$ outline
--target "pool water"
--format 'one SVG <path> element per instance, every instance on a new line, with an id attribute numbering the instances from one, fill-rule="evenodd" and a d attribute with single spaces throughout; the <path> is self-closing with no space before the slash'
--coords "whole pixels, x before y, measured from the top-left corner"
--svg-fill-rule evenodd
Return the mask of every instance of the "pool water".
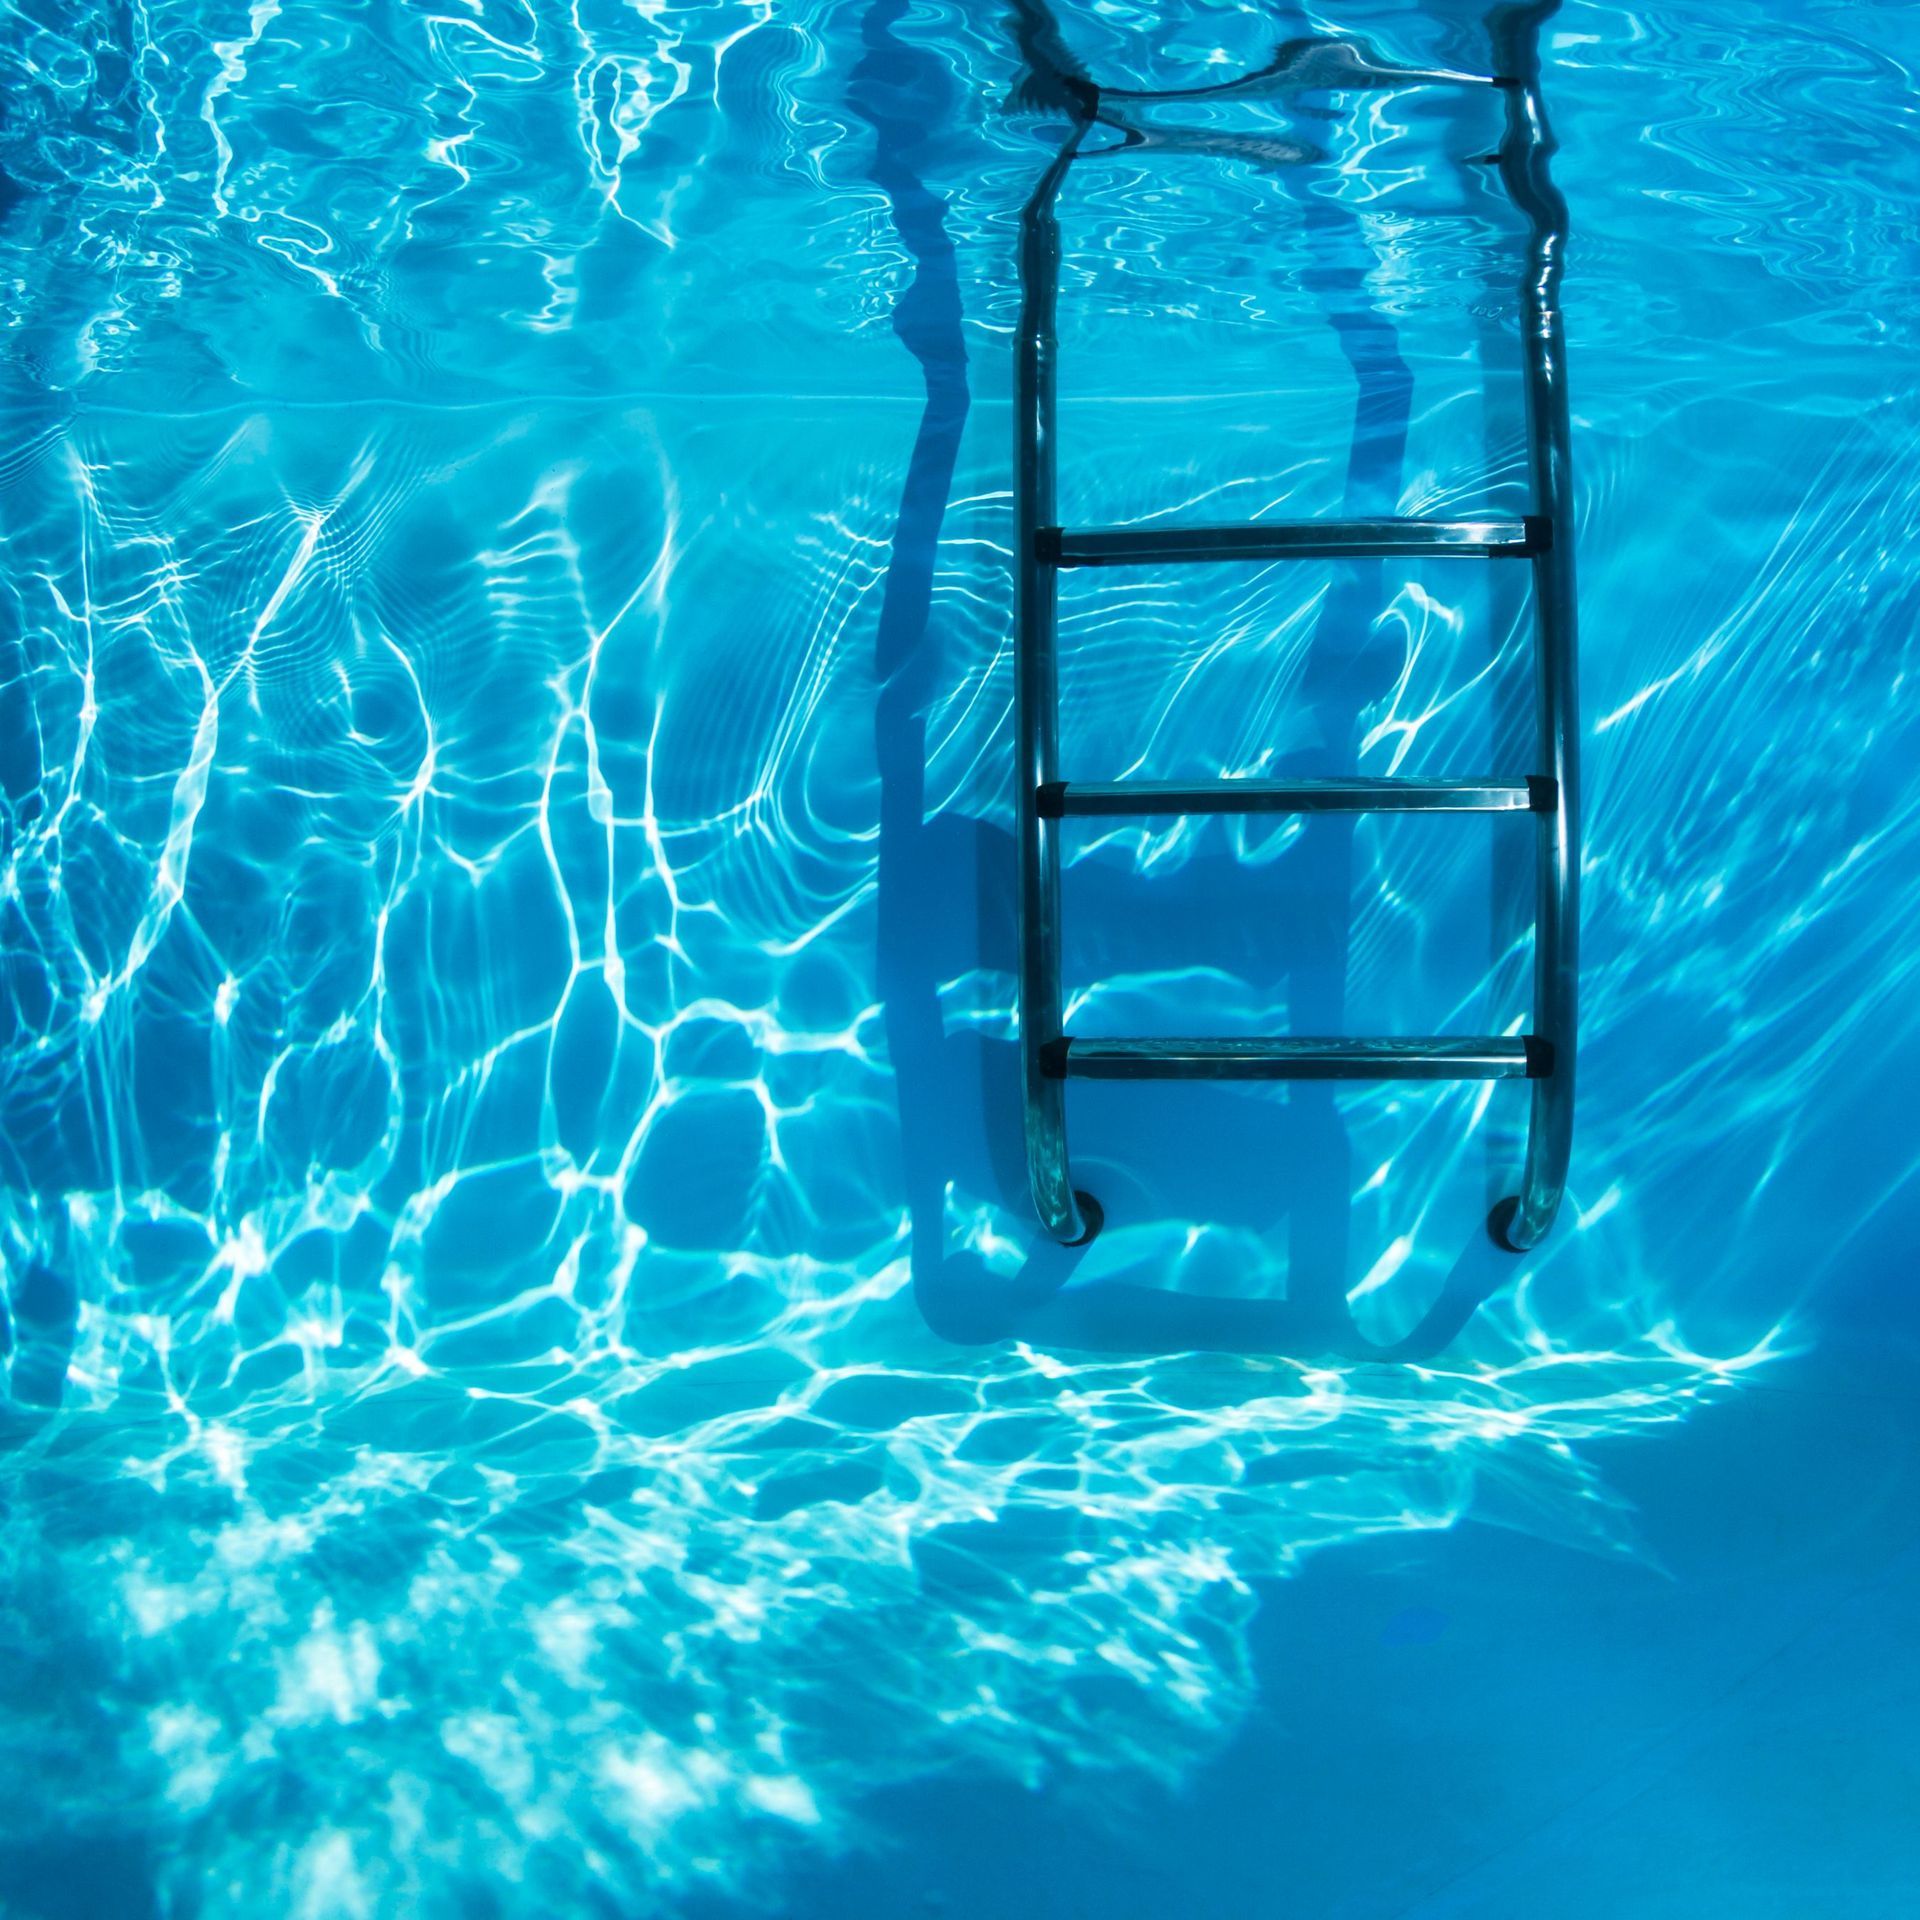
<path id="1" fill-rule="evenodd" d="M 1586 787 L 1582 1085 L 1569 1204 L 1548 1243 L 1515 1260 L 1482 1227 L 1518 1162 L 1523 1089 L 1075 1086 L 1074 1157 L 1108 1224 L 1084 1253 L 1046 1244 L 1026 1202 L 1013 1005 L 1010 394 L 1017 213 L 1065 128 L 1021 76 L 1052 39 L 1108 84 L 1175 87 L 1261 65 L 1285 37 L 1353 33 L 1403 67 L 1484 70 L 1479 4 L 880 0 L 7 5 L 0 13 L 0 247 L 8 433 L 0 448 L 0 971 L 0 1914 L 1011 1916 L 1891 1916 L 1914 1908 L 1915 1296 L 1920 807 L 1913 130 L 1920 15 L 1898 7 L 1717 0 L 1647 12 L 1567 0 L 1541 37 L 1567 201 Z M 1489 175 L 1498 103 L 1443 85 L 1157 109 L 1240 146 L 1109 159 L 1064 192 L 1062 515 L 1069 523 L 1515 511 L 1525 503 L 1514 299 L 1522 227 Z M 1085 1032 L 1509 1032 L 1527 1008 L 1529 825 L 1472 818 L 1089 825 L 1069 842 L 1066 965 Z M 1064 577 L 1064 751 L 1075 778 L 1525 772 L 1532 623 L 1504 568 L 1308 562 Z"/>

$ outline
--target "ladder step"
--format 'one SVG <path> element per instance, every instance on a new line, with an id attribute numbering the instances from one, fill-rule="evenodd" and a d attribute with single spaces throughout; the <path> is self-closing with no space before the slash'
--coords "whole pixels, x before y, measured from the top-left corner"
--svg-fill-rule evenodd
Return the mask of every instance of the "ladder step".
<path id="1" fill-rule="evenodd" d="M 1139 781 L 1112 783 L 1049 783 L 1039 788 L 1037 810 L 1040 818 L 1177 816 L 1250 813 L 1459 812 L 1554 812 L 1557 802 L 1555 783 L 1549 778 L 1491 779 L 1318 779 L 1287 781 L 1230 778 L 1200 785 Z"/>
<path id="2" fill-rule="evenodd" d="M 1252 561 L 1297 558 L 1346 558 L 1403 555 L 1503 558 L 1531 557 L 1551 546 L 1551 522 L 1542 515 L 1514 518 L 1449 521 L 1413 519 L 1347 523 L 1318 521 L 1214 527 L 1190 527 L 1070 529 L 1044 527 L 1035 531 L 1036 557 L 1043 564 L 1066 567 L 1205 561 Z"/>
<path id="3" fill-rule="evenodd" d="M 1438 1037 L 1375 1039 L 1331 1038 L 1163 1038 L 1148 1039 L 1062 1038 L 1043 1051 L 1043 1068 L 1050 1078 L 1293 1080 L 1481 1080 L 1548 1077 L 1552 1071 L 1552 1048 L 1530 1035 L 1476 1038 Z"/>

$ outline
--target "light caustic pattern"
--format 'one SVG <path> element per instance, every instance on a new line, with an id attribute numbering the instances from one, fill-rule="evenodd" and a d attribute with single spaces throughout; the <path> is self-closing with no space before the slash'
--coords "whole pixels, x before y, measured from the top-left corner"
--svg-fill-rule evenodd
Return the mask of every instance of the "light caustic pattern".
<path id="1" fill-rule="evenodd" d="M 1189 1769 L 1253 1704 L 1244 1630 L 1261 1581 L 1344 1539 L 1477 1517 L 1632 1552 L 1588 1443 L 1672 1421 L 1792 1343 L 1794 1298 L 1834 1243 L 1819 1144 L 1856 1041 L 1911 1051 L 1915 815 L 1912 570 L 1886 538 L 1912 518 L 1911 410 L 1861 343 L 1907 325 L 1885 198 L 1846 144 L 1907 87 L 1889 53 L 1731 5 L 1698 33 L 1569 7 L 1548 49 L 1581 236 L 1573 280 L 1589 661 L 1588 1062 L 1571 1218 L 1441 1352 L 1391 1366 L 1325 1356 L 1098 1356 L 1035 1337 L 955 1344 L 928 1303 L 1015 1284 L 1035 1253 L 1011 1135 L 1005 369 L 1013 215 L 1047 146 L 1033 117 L 1001 113 L 1019 62 L 987 9 L 261 5 L 7 14 L 4 846 L 5 1409 L 0 1822 L 15 1860 L 111 1854 L 199 1913 L 483 1913 L 505 1874 L 556 1911 L 774 1875 L 787 1848 L 858 1844 L 865 1789 L 969 1764 L 1101 1790 Z M 1068 281 L 1071 512 L 1316 513 L 1372 486 L 1386 509 L 1441 511 L 1512 483 L 1513 423 L 1482 391 L 1505 325 L 1511 234 L 1475 175 L 1472 109 L 1410 97 L 1269 104 L 1255 160 L 1166 184 L 1129 159 L 1074 187 Z M 1101 576 L 1068 601 L 1069 751 L 1088 774 L 1481 768 L 1525 654 L 1518 612 L 1445 571 L 1382 581 L 1346 655 L 1351 580 L 1230 568 L 1197 583 Z M 1414 825 L 1325 848 L 1288 828 L 1090 835 L 1076 858 L 1089 1026 L 1278 1020 L 1328 987 L 1304 962 L 1274 975 L 1292 881 L 1351 934 L 1330 948 L 1349 1011 L 1387 1030 L 1517 1019 L 1524 938 L 1489 932 L 1482 829 Z M 1372 1336 L 1404 1330 L 1465 1258 L 1512 1113 L 1477 1091 L 1345 1094 L 1314 1123 L 1338 1146 L 1337 1235 L 1289 1226 L 1283 1102 L 1211 1091 L 1180 1142 L 1142 1106 L 1085 1109 L 1113 1223 L 1074 1280 L 1259 1297 L 1331 1281 Z M 1067 33 L 1097 71 L 1148 81 L 1264 58 L 1272 8 L 1107 8 Z M 1410 64 L 1472 68 L 1474 20 L 1384 6 L 1346 20 Z M 1355 381 L 1410 368 L 1403 461 L 1309 458 L 1352 437 Z M 1099 931 L 1158 886 L 1181 902 L 1179 951 Z M 1170 370 L 1151 325 L 1171 310 L 1207 348 Z M 1217 1207 L 1211 1166 L 1261 1170 Z M 1208 905 L 1224 870 L 1261 906 Z"/>

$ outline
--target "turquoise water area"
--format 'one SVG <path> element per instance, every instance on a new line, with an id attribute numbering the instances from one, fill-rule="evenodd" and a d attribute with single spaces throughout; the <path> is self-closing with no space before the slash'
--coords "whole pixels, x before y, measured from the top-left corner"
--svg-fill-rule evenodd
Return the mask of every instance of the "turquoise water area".
<path id="1" fill-rule="evenodd" d="M 1064 128 L 1020 83 L 1039 9 L 933 0 L 159 0 L 0 4 L 0 769 L 5 789 L 0 914 L 0 1910 L 9 1915 L 763 1914 L 1788 1916 L 1911 1912 L 1911 1656 L 1885 1596 L 1913 1593 L 1914 1077 L 1920 1074 L 1914 108 L 1920 14 L 1865 4 L 1564 5 L 1541 39 L 1566 193 L 1587 784 L 1583 1076 L 1570 1202 L 1552 1239 L 1517 1261 L 1482 1231 L 1519 1152 L 1516 1088 L 1074 1088 L 1075 1157 L 1109 1224 L 1081 1256 L 1044 1245 L 1024 1195 L 1013 1021 L 1009 416 L 1017 213 Z M 1521 228 L 1482 161 L 1500 131 L 1487 93 L 1437 85 L 1159 109 L 1240 146 L 1108 159 L 1064 193 L 1062 514 L 1071 522 L 1467 512 L 1523 504 L 1514 291 Z M 1069 846 L 1067 975 L 1085 1032 L 1509 1032 L 1526 1011 L 1528 825 L 1470 818 L 1090 825 Z M 1532 630 L 1508 569 L 1376 562 L 1069 574 L 1062 611 L 1067 763 L 1079 777 L 1524 772 Z M 1106 83 L 1173 87 L 1263 64 L 1283 37 L 1354 33 L 1402 67 L 1485 70 L 1478 5 L 1060 2 L 1058 35 Z M 1812 1654 L 1847 1739 L 1779 1705 Z"/>

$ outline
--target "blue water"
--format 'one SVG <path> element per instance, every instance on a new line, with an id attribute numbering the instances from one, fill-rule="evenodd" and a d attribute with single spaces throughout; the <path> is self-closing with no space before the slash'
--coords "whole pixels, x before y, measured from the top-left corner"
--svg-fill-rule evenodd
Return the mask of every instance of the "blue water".
<path id="1" fill-rule="evenodd" d="M 1025 1202 L 1012 1015 L 1009 398 L 1016 214 L 1063 127 L 1010 101 L 1023 66 L 1004 8 L 933 1 L 8 4 L 0 6 L 2 908 L 0 1017 L 0 1914 L 21 1915 L 925 1914 L 1867 1920 L 1914 1910 L 1915 1296 L 1920 817 L 1913 122 L 1920 16 L 1905 8 L 1719 0 L 1644 12 L 1568 0 L 1542 42 L 1567 196 L 1587 788 L 1583 1079 L 1570 1203 L 1551 1241 L 1517 1262 L 1481 1230 L 1520 1148 L 1516 1089 L 1074 1088 L 1074 1155 L 1110 1224 L 1084 1256 L 1044 1245 Z M 1521 228 L 1479 160 L 1499 133 L 1485 96 L 1440 87 L 1188 108 L 1246 151 L 1103 161 L 1064 195 L 1062 507 L 1069 522 L 1514 508 L 1523 483 L 1513 295 Z M 1526 1009 L 1528 826 L 1472 819 L 1116 826 L 1074 840 L 1066 904 L 1075 1019 L 1086 1032 L 1504 1032 Z M 1531 626 L 1504 568 L 1298 565 L 1067 576 L 1066 761 L 1078 778 L 1506 771 L 1526 733 Z M 1483 69 L 1478 5 L 1060 2 L 1064 41 L 1109 84 L 1178 85 L 1259 64 L 1289 34 L 1359 32 L 1400 65 Z"/>

